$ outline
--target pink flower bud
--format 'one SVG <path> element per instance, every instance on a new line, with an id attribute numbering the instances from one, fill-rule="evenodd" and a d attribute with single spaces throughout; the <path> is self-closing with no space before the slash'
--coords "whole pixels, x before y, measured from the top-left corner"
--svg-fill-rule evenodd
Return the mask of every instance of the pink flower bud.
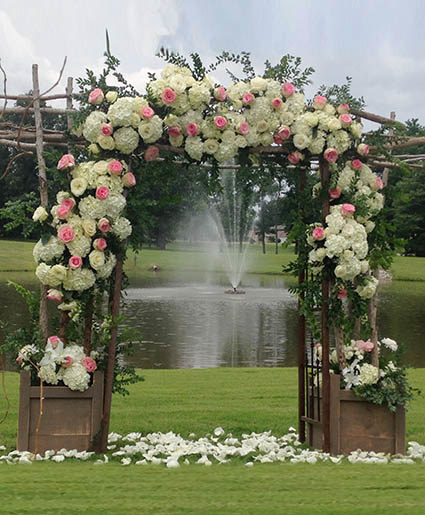
<path id="1" fill-rule="evenodd" d="M 322 240 L 325 238 L 324 231 L 322 227 L 317 227 L 313 230 L 312 235 L 313 239 L 318 240 Z"/>
<path id="2" fill-rule="evenodd" d="M 324 153 L 324 159 L 330 163 L 335 163 L 337 160 L 339 156 L 339 154 L 336 149 L 332 148 L 327 148 Z"/>
<path id="3" fill-rule="evenodd" d="M 318 109 L 323 109 L 327 102 L 327 98 L 323 96 L 319 95 L 318 95 L 314 97 L 313 104 L 313 108 Z"/>
<path id="4" fill-rule="evenodd" d="M 62 292 L 58 290 L 54 289 L 49 289 L 47 293 L 47 298 L 56 302 L 62 302 L 63 296 Z"/>
<path id="5" fill-rule="evenodd" d="M 279 129 L 278 134 L 279 138 L 283 141 L 287 140 L 290 137 L 291 133 L 290 128 L 287 126 L 281 126 Z"/>
<path id="6" fill-rule="evenodd" d="M 141 114 L 143 118 L 148 119 L 152 118 L 152 117 L 155 113 L 153 109 L 149 106 L 146 106 L 141 109 Z"/>
<path id="7" fill-rule="evenodd" d="M 243 103 L 248 105 L 252 103 L 255 99 L 254 95 L 251 93 L 246 93 L 245 95 L 244 93 L 242 100 L 243 98 Z"/>
<path id="8" fill-rule="evenodd" d="M 63 170 L 68 168 L 72 168 L 75 164 L 75 162 L 74 157 L 70 154 L 66 154 L 62 156 L 57 165 L 57 169 L 59 170 Z"/>
<path id="9" fill-rule="evenodd" d="M 63 367 L 67 368 L 71 366 L 73 362 L 73 358 L 70 356 L 66 356 L 63 358 L 62 365 Z"/>
<path id="10" fill-rule="evenodd" d="M 340 104 L 337 108 L 338 115 L 339 114 L 348 114 L 350 107 L 348 104 Z"/>
<path id="11" fill-rule="evenodd" d="M 109 220 L 105 218 L 101 218 L 98 223 L 98 227 L 101 232 L 106 233 L 110 231 L 110 224 Z"/>
<path id="12" fill-rule="evenodd" d="M 226 89 L 222 86 L 218 86 L 220 87 L 215 88 L 214 92 L 214 96 L 217 100 L 222 101 L 226 100 L 227 96 L 227 94 Z"/>
<path id="13" fill-rule="evenodd" d="M 105 200 L 109 195 L 109 189 L 105 186 L 101 186 L 97 188 L 96 193 L 96 198 L 100 200 Z"/>
<path id="14" fill-rule="evenodd" d="M 123 169 L 123 166 L 121 162 L 116 160 L 112 160 L 108 165 L 108 169 L 112 175 L 120 175 Z"/>
<path id="15" fill-rule="evenodd" d="M 344 128 L 348 127 L 352 122 L 352 119 L 350 115 L 346 113 L 339 115 L 339 119 L 341 123 Z"/>
<path id="16" fill-rule="evenodd" d="M 122 177 L 122 179 L 123 185 L 127 187 L 134 187 L 136 184 L 136 179 L 133 173 L 129 172 Z"/>
<path id="17" fill-rule="evenodd" d="M 245 135 L 249 134 L 250 130 L 250 127 L 248 123 L 249 122 L 243 121 L 241 123 L 240 121 L 238 128 L 238 132 L 243 135 Z"/>
<path id="18" fill-rule="evenodd" d="M 102 103 L 104 98 L 104 96 L 103 92 L 100 88 L 96 88 L 90 92 L 88 100 L 89 103 L 94 105 L 98 105 Z"/>
<path id="19" fill-rule="evenodd" d="M 74 269 L 80 268 L 82 265 L 82 258 L 79 256 L 71 256 L 71 258 L 69 260 L 69 266 Z"/>
<path id="20" fill-rule="evenodd" d="M 192 123 L 187 124 L 186 129 L 187 134 L 191 136 L 196 136 L 198 133 L 198 128 L 197 124 L 192 122 Z"/>
<path id="21" fill-rule="evenodd" d="M 168 87 L 166 88 L 165 88 L 162 94 L 162 100 L 165 104 L 170 105 L 174 102 L 176 98 L 176 94 L 174 90 Z"/>
<path id="22" fill-rule="evenodd" d="M 177 137 L 180 136 L 181 132 L 180 128 L 177 126 L 173 126 L 168 128 L 168 132 L 169 136 L 173 137 Z"/>
<path id="23" fill-rule="evenodd" d="M 354 205 L 347 203 L 341 205 L 341 211 L 343 216 L 346 216 L 354 213 L 355 211 L 356 210 Z"/>
<path id="24" fill-rule="evenodd" d="M 288 159 L 290 162 L 291 163 L 295 165 L 298 164 L 299 161 L 304 159 L 304 155 L 300 152 L 298 151 L 294 151 L 296 152 L 291 153 L 288 155 Z"/>
<path id="25" fill-rule="evenodd" d="M 104 123 L 102 126 L 101 131 L 102 129 L 102 133 L 104 136 L 108 136 L 112 135 L 113 131 L 112 125 Z"/>
<path id="26" fill-rule="evenodd" d="M 359 159 L 355 159 L 351 161 L 351 167 L 355 170 L 360 170 L 362 167 L 362 163 Z"/>
<path id="27" fill-rule="evenodd" d="M 85 357 L 81 362 L 87 372 L 91 373 L 95 371 L 97 367 L 96 362 L 90 357 Z"/>
<path id="28" fill-rule="evenodd" d="M 62 204 L 60 205 L 59 205 L 56 211 L 57 217 L 62 220 L 65 219 L 66 219 L 70 212 L 70 208 L 67 206 L 63 204 Z"/>
<path id="29" fill-rule="evenodd" d="M 272 102 L 272 106 L 277 109 L 278 108 L 282 106 L 283 104 L 282 100 L 279 98 L 274 98 Z"/>
<path id="30" fill-rule="evenodd" d="M 159 153 L 159 149 L 155 146 L 150 146 L 145 150 L 144 155 L 144 160 L 148 162 L 148 161 L 152 161 L 156 159 L 158 157 Z"/>
<path id="31" fill-rule="evenodd" d="M 359 144 L 357 148 L 357 152 L 362 156 L 364 157 L 368 155 L 369 151 L 369 145 L 362 143 L 360 144 Z"/>
<path id="32" fill-rule="evenodd" d="M 216 127 L 220 129 L 224 129 L 225 128 L 227 124 L 227 120 L 225 117 L 221 116 L 215 116 L 214 119 L 214 123 Z"/>
<path id="33" fill-rule="evenodd" d="M 105 239 L 103 238 L 99 238 L 94 240 L 93 245 L 94 248 L 99 251 L 104 251 L 107 247 L 107 243 Z"/>
<path id="34" fill-rule="evenodd" d="M 337 298 L 341 300 L 342 299 L 346 297 L 348 293 L 346 289 L 342 287 L 340 287 L 337 296 Z"/>
<path id="35" fill-rule="evenodd" d="M 286 97 L 292 96 L 295 92 L 295 88 L 293 84 L 288 82 L 282 85 L 281 90 L 282 94 Z"/>
<path id="36" fill-rule="evenodd" d="M 376 185 L 378 189 L 382 189 L 384 186 L 382 179 L 380 177 L 376 177 L 375 182 Z"/>
<path id="37" fill-rule="evenodd" d="M 70 197 L 66 197 L 61 201 L 61 205 L 64 206 L 65 206 L 70 210 L 71 210 L 75 207 L 75 203 L 76 204 L 74 199 Z"/>
<path id="38" fill-rule="evenodd" d="M 60 339 L 57 335 L 52 335 L 47 339 L 47 343 L 51 345 L 54 349 L 58 346 L 61 340 Z"/>

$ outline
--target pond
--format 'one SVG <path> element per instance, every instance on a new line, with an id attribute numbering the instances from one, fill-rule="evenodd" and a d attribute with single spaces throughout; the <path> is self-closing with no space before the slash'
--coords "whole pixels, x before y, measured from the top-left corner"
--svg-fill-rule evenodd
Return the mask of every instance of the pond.
<path id="1" fill-rule="evenodd" d="M 290 278 L 262 275 L 249 275 L 244 278 L 242 287 L 247 293 L 239 295 L 228 295 L 223 292 L 229 287 L 226 278 L 220 275 L 210 276 L 207 281 L 198 274 L 169 274 L 159 272 L 142 281 L 132 283 L 128 289 L 123 310 L 126 316 L 126 323 L 140 331 L 141 341 L 134 344 L 134 352 L 128 362 L 142 368 L 189 368 L 261 366 L 281 367 L 297 365 L 297 303 L 287 289 L 292 283 Z M 378 320 L 381 336 L 391 337 L 404 345 L 405 351 L 404 362 L 415 367 L 425 367 L 425 282 L 384 282 L 380 287 L 378 303 Z M 0 274 L 0 320 L 6 320 L 11 329 L 24 325 L 28 317 L 24 303 L 14 290 L 5 286 L 10 274 Z M 31 273 L 22 273 L 11 278 L 29 287 L 38 287 Z"/>

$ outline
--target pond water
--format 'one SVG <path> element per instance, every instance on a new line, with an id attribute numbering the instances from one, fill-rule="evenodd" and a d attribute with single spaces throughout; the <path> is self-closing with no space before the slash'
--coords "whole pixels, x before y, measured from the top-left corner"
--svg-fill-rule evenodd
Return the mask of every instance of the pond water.
<path id="1" fill-rule="evenodd" d="M 196 274 L 170 275 L 160 272 L 141 282 L 132 283 L 127 292 L 125 306 L 126 324 L 140 330 L 141 342 L 134 344 L 134 352 L 128 362 L 142 368 L 190 368 L 260 366 L 284 367 L 296 365 L 297 325 L 297 303 L 288 290 L 292 280 L 282 277 L 259 275 L 249 275 L 244 278 L 242 287 L 247 293 L 239 295 L 228 295 L 223 292 L 229 287 L 225 277 L 218 275 L 210 276 L 208 281 Z M 378 320 L 381 336 L 389 336 L 405 346 L 405 362 L 416 367 L 425 367 L 425 283 L 395 281 L 381 284 L 378 303 Z M 0 320 L 7 320 L 11 329 L 24 325 L 28 317 L 24 303 L 12 288 L 6 287 L 6 274 L 0 274 Z M 23 273 L 13 279 L 29 287 L 37 287 L 32 274 Z"/>

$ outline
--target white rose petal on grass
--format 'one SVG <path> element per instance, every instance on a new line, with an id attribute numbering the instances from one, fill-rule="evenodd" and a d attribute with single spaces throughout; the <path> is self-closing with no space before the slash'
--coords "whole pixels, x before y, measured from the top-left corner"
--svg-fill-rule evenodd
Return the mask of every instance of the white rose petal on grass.
<path id="1" fill-rule="evenodd" d="M 65 456 L 61 455 L 54 455 L 56 456 L 52 456 L 51 461 L 53 461 L 59 463 L 64 461 L 65 460 Z"/>

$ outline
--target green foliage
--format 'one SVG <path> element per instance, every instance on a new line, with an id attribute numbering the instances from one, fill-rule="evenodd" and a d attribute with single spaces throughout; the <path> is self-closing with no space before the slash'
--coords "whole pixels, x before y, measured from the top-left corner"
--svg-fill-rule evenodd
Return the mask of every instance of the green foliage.
<path id="1" fill-rule="evenodd" d="M 37 238 L 40 232 L 40 227 L 36 226 L 31 218 L 35 209 L 39 203 L 38 195 L 34 192 L 26 193 L 14 200 L 9 200 L 5 202 L 4 207 L 0 208 L 0 219 L 4 220 L 8 220 L 3 226 L 4 231 L 9 232 L 19 230 L 19 233 L 25 238 Z"/>
<path id="2" fill-rule="evenodd" d="M 330 86 L 322 85 L 319 87 L 318 94 L 325 96 L 328 100 L 328 101 L 334 105 L 344 104 L 348 104 L 352 110 L 362 110 L 365 106 L 365 101 L 363 97 L 356 98 L 352 95 L 351 91 L 352 81 L 352 77 L 348 76 L 347 75 L 345 84 L 339 85 L 334 85 Z"/>

